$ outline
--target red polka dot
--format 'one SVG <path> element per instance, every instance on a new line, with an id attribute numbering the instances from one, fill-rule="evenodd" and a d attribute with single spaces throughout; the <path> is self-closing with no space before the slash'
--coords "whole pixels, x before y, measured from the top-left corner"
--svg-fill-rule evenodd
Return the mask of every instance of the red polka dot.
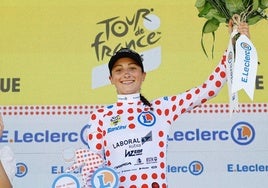
<path id="1" fill-rule="evenodd" d="M 130 107 L 127 111 L 129 112 L 127 113 L 133 113 L 133 109 L 131 108 Z"/>
<path id="2" fill-rule="evenodd" d="M 131 175 L 130 178 L 131 181 L 135 181 L 137 178 L 137 176 L 135 175 Z"/>
<path id="3" fill-rule="evenodd" d="M 161 115 L 162 114 L 162 110 L 161 109 L 157 109 L 156 111 L 158 115 Z"/>
<path id="4" fill-rule="evenodd" d="M 220 81 L 216 81 L 215 83 L 216 87 L 221 87 L 221 85 L 222 85 Z"/>
<path id="5" fill-rule="evenodd" d="M 225 72 L 221 72 L 220 75 L 223 79 L 224 78 L 226 77 L 226 73 Z"/>
<path id="6" fill-rule="evenodd" d="M 102 139 L 102 134 L 100 133 L 99 132 L 96 136 L 97 139 Z"/>
<path id="7" fill-rule="evenodd" d="M 118 107 L 123 106 L 123 103 L 122 102 L 118 102 L 117 105 Z"/>
<path id="8" fill-rule="evenodd" d="M 202 86 L 202 88 L 206 88 L 207 86 L 208 85 L 204 83 Z"/>
<path id="9" fill-rule="evenodd" d="M 99 150 L 102 148 L 102 144 L 98 143 L 96 146 L 96 149 Z"/>
<path id="10" fill-rule="evenodd" d="M 172 111 L 174 112 L 176 110 L 177 106 L 175 105 L 172 106 Z"/>
<path id="11" fill-rule="evenodd" d="M 157 179 L 157 177 L 158 177 L 156 173 L 153 173 L 152 176 L 153 179 Z"/>
<path id="12" fill-rule="evenodd" d="M 167 117 L 169 114 L 169 109 L 166 109 L 164 112 Z"/>
<path id="13" fill-rule="evenodd" d="M 190 93 L 186 95 L 186 99 L 189 100 L 192 98 L 192 93 L 191 95 Z"/>
<path id="14" fill-rule="evenodd" d="M 126 178 L 125 176 L 121 176 L 120 178 L 120 182 L 123 182 L 127 179 Z"/>
<path id="15" fill-rule="evenodd" d="M 89 134 L 88 137 L 89 140 L 92 140 L 93 136 L 92 134 Z"/>
<path id="16" fill-rule="evenodd" d="M 156 100 L 155 103 L 156 105 L 160 105 L 161 103 L 161 101 L 160 100 Z"/>
<path id="17" fill-rule="evenodd" d="M 159 155 L 162 159 L 163 158 L 165 157 L 165 153 L 164 152 L 160 152 Z"/>
<path id="18" fill-rule="evenodd" d="M 111 111 L 110 111 L 106 114 L 109 116 L 110 116 L 114 113 Z"/>
<path id="19" fill-rule="evenodd" d="M 203 99 L 202 98 L 201 103 L 205 103 L 207 100 L 208 99 Z"/>
<path id="20" fill-rule="evenodd" d="M 184 102 L 184 100 L 182 98 L 179 102 L 179 105 L 182 106 Z"/>
<path id="21" fill-rule="evenodd" d="M 106 156 L 109 157 L 110 155 L 110 151 L 108 149 L 106 152 Z"/>
<path id="22" fill-rule="evenodd" d="M 209 78 L 209 80 L 213 80 L 214 79 L 214 75 L 211 75 Z"/>
<path id="23" fill-rule="evenodd" d="M 118 109 L 117 114 L 122 114 L 123 112 L 123 110 L 119 110 Z"/>
<path id="24" fill-rule="evenodd" d="M 160 166 L 163 170 L 165 168 L 165 164 L 166 163 L 162 162 L 161 161 Z"/>
<path id="25" fill-rule="evenodd" d="M 99 126 L 97 129 L 98 132 L 102 132 L 102 130 Z"/>
<path id="26" fill-rule="evenodd" d="M 103 121 L 99 120 L 99 125 L 102 126 L 103 126 Z"/>
<path id="27" fill-rule="evenodd" d="M 175 114 L 173 118 L 173 121 L 176 121 L 178 118 L 179 117 L 178 114 Z"/>
<path id="28" fill-rule="evenodd" d="M 221 70 L 220 69 L 218 66 L 215 70 L 216 74 L 217 73 Z"/>
<path id="29" fill-rule="evenodd" d="M 135 185 L 131 185 L 130 188 L 137 188 L 137 186 Z"/>
<path id="30" fill-rule="evenodd" d="M 129 128 L 132 129 L 136 128 L 135 127 L 135 124 L 131 123 L 133 124 L 129 124 Z"/>
<path id="31" fill-rule="evenodd" d="M 96 119 L 96 114 L 92 114 L 91 119 L 94 120 Z"/>
<path id="32" fill-rule="evenodd" d="M 211 97 L 214 96 L 215 92 L 213 91 L 211 91 L 207 94 Z"/>
<path id="33" fill-rule="evenodd" d="M 104 110 L 103 108 L 96 110 L 101 113 L 105 111 Z"/>
<path id="34" fill-rule="evenodd" d="M 134 116 L 129 116 L 128 119 L 130 121 L 132 121 L 134 118 Z"/>
<path id="35" fill-rule="evenodd" d="M 148 175 L 146 174 L 142 174 L 141 177 L 141 179 L 146 180 L 148 177 Z"/>
<path id="36" fill-rule="evenodd" d="M 159 142 L 159 147 L 164 147 L 164 142 L 162 141 Z"/>
<path id="37" fill-rule="evenodd" d="M 165 173 L 161 173 L 161 178 L 163 179 L 167 178 L 166 177 Z"/>
<path id="38" fill-rule="evenodd" d="M 159 131 L 158 135 L 160 136 L 158 137 L 163 137 L 164 133 L 163 131 Z"/>
<path id="39" fill-rule="evenodd" d="M 150 187 L 146 184 L 143 184 L 141 188 L 148 188 Z"/>
<path id="40" fill-rule="evenodd" d="M 171 99 L 171 101 L 176 101 L 177 96 L 172 96 Z"/>

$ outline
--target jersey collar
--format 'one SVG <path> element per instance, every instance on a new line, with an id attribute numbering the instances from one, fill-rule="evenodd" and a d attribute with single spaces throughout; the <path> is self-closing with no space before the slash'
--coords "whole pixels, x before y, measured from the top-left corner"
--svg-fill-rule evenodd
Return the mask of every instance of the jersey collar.
<path id="1" fill-rule="evenodd" d="M 117 98 L 118 102 L 135 102 L 140 101 L 140 93 L 134 93 L 136 94 L 122 95 L 117 95 Z"/>

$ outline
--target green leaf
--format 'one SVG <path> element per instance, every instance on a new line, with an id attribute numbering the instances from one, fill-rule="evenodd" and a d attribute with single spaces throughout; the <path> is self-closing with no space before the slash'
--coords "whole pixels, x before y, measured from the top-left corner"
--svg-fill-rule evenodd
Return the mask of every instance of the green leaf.
<path id="1" fill-rule="evenodd" d="M 248 17 L 247 23 L 250 25 L 252 25 L 256 23 L 262 19 L 264 18 L 259 15 L 256 15 L 256 16 L 249 18 Z"/>
<path id="2" fill-rule="evenodd" d="M 220 22 L 216 19 L 212 18 L 214 19 L 208 20 L 207 20 L 203 27 L 202 32 L 204 33 L 208 33 L 215 32 L 218 28 L 220 24 Z"/>
<path id="3" fill-rule="evenodd" d="M 214 9 L 210 9 L 210 10 L 205 17 L 206 18 L 209 20 L 213 19 L 214 18 L 218 20 L 218 22 L 223 23 L 227 22 L 226 21 L 226 18 L 222 15 L 216 10 Z"/>
<path id="4" fill-rule="evenodd" d="M 225 4 L 226 3 L 221 0 L 207 0 L 209 4 L 211 4 L 219 13 L 220 14 L 224 16 L 225 18 L 229 19 L 231 18 L 230 13 L 226 7 Z"/>
<path id="5" fill-rule="evenodd" d="M 245 8 L 243 2 L 243 0 L 225 0 L 225 4 L 227 8 L 231 14 L 231 15 L 236 14 L 240 14 Z"/>
<path id="6" fill-rule="evenodd" d="M 198 16 L 201 17 L 206 17 L 206 16 L 211 9 L 213 9 L 213 7 L 208 3 L 206 3 L 202 10 L 199 12 Z"/>
<path id="7" fill-rule="evenodd" d="M 197 0 L 195 4 L 195 6 L 197 9 L 201 9 L 205 6 L 206 0 Z"/>
<path id="8" fill-rule="evenodd" d="M 203 38 L 205 33 L 211 33 L 213 38 L 213 42 L 211 52 L 212 50 L 212 59 L 213 59 L 215 39 L 215 32 L 218 28 L 220 23 L 219 22 L 218 20 L 213 18 L 214 19 L 208 20 L 207 20 L 203 27 L 202 31 L 201 44 L 202 49 L 206 56 L 208 57 L 208 55 L 206 51 Z"/>
<path id="9" fill-rule="evenodd" d="M 259 0 L 253 0 L 252 5 L 252 10 L 257 10 L 259 6 Z"/>
<path id="10" fill-rule="evenodd" d="M 268 8 L 268 0 L 260 0 L 260 4 L 262 9 L 264 9 Z"/>

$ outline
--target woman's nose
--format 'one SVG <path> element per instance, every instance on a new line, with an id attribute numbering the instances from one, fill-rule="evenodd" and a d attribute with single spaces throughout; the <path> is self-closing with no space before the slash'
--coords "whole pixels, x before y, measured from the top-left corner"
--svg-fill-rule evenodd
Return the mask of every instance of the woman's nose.
<path id="1" fill-rule="evenodd" d="M 130 72 L 127 68 L 124 72 L 124 77 L 129 77 L 130 76 Z"/>

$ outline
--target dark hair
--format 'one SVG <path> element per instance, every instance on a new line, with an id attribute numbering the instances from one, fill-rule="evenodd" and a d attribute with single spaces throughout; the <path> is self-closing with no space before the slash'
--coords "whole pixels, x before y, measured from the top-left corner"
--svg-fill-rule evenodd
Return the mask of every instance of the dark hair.
<path id="1" fill-rule="evenodd" d="M 143 103 L 145 105 L 150 107 L 150 110 L 153 110 L 152 104 L 141 94 L 140 95 L 140 99 Z"/>
<path id="2" fill-rule="evenodd" d="M 111 76 L 112 69 L 116 61 L 121 58 L 126 57 L 133 59 L 137 64 L 137 65 L 141 67 L 143 73 L 144 71 L 143 60 L 142 56 L 138 53 L 128 48 L 122 48 L 114 54 L 110 59 L 108 65 L 109 71 Z"/>

